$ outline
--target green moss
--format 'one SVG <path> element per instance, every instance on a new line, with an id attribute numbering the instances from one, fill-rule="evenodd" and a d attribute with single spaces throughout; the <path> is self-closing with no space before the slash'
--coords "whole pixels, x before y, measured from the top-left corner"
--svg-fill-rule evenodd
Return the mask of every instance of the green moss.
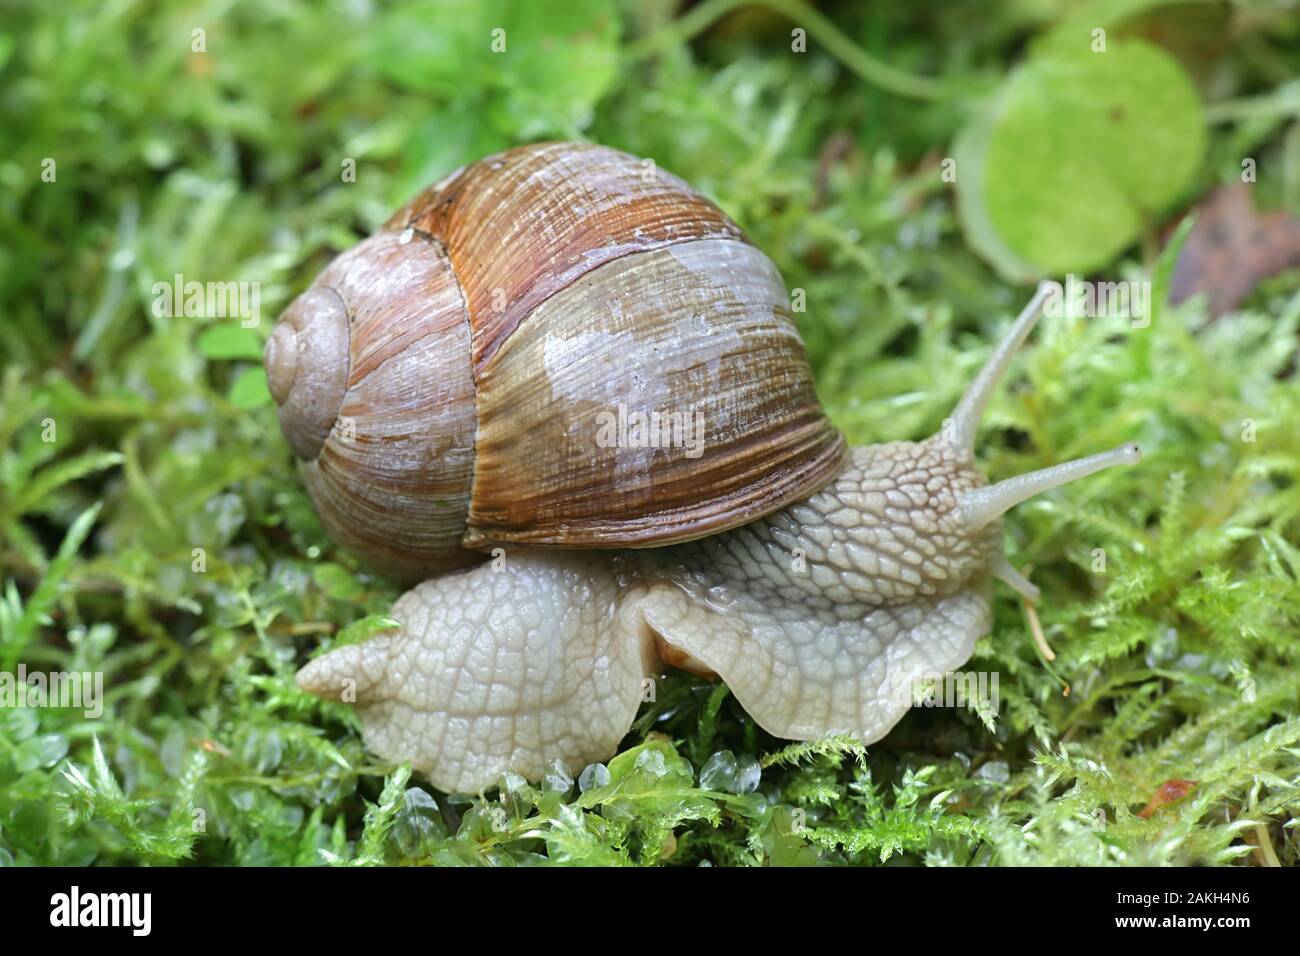
<path id="1" fill-rule="evenodd" d="M 1270 281 L 1240 311 L 1208 324 L 1197 302 L 1158 311 L 1147 329 L 1120 319 L 1045 319 L 988 412 L 979 455 L 996 479 L 1137 439 L 1146 454 L 1140 467 L 1107 472 L 1019 508 L 1006 523 L 1008 555 L 1042 587 L 1041 622 L 1058 658 L 1045 668 L 1014 596 L 998 587 L 995 626 L 967 669 L 997 673 L 1002 706 L 991 729 L 972 710 L 915 708 L 886 739 L 868 747 L 841 739 L 790 746 L 761 732 L 723 688 L 673 673 L 603 774 L 506 783 L 484 799 L 435 793 L 363 751 L 351 713 L 300 693 L 291 675 L 320 644 L 373 634 L 398 591 L 329 542 L 312 512 L 270 407 L 258 401 L 251 337 L 151 311 L 154 281 L 259 279 L 264 337 L 271 317 L 336 253 L 376 226 L 413 182 L 479 156 L 484 144 L 580 134 L 648 156 L 714 195 L 807 295 L 799 320 L 825 405 L 852 442 L 922 437 L 936 429 L 1027 292 L 1004 285 L 967 247 L 935 162 L 966 120 L 965 105 L 948 97 L 914 100 L 855 76 L 821 44 L 791 55 L 788 24 L 776 16 L 634 57 L 639 39 L 664 25 L 631 4 L 621 10 L 622 41 L 606 28 L 584 35 L 583 57 L 600 82 L 562 84 L 551 116 L 515 109 L 507 73 L 451 90 L 395 77 L 354 16 L 309 4 L 240 4 L 207 22 L 207 54 L 189 52 L 195 13 L 156 16 L 89 2 L 75 18 L 30 3 L 12 9 L 0 30 L 0 235 L 0 406 L 0 667 L 104 673 L 104 713 L 0 707 L 0 863 L 188 863 L 989 864 L 1297 862 L 1300 788 L 1300 388 L 1294 373 L 1300 299 L 1295 272 Z M 847 3 L 823 7 L 866 54 L 964 90 L 989 90 L 1008 72 L 1031 25 L 1000 5 L 938 16 L 924 4 L 871 13 Z M 1214 125 L 1198 189 L 1237 174 L 1242 142 L 1268 171 L 1300 166 L 1281 116 Z M 1251 35 L 1249 56 L 1229 48 L 1234 97 L 1262 96 L 1300 64 L 1293 21 Z M 1173 259 L 1129 249 L 1106 274 L 1165 283 Z M 1139 816 L 1166 779 L 1196 781 L 1188 796 Z M 1287 201 L 1280 171 L 1256 185 L 1263 202 Z M 357 182 L 339 182 L 342 158 L 357 159 Z M 58 160 L 57 182 L 40 181 L 43 158 Z M 482 107 L 482 125 L 464 126 L 466 103 Z"/>

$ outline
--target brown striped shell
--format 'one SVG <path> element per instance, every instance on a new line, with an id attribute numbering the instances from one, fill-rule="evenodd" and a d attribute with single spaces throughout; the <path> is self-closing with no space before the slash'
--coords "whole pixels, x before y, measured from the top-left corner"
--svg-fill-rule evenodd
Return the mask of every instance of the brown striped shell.
<path id="1" fill-rule="evenodd" d="M 844 466 L 845 445 L 819 405 L 779 272 L 719 209 L 679 180 L 628 154 L 590 144 L 548 143 L 517 148 L 465 167 L 419 195 L 372 236 L 337 258 L 285 312 L 268 343 L 264 360 L 283 429 L 303 464 L 306 482 L 327 531 L 385 572 L 408 580 L 474 562 L 484 549 L 507 542 L 574 548 L 656 546 L 694 539 L 752 521 L 822 489 Z M 668 424 L 703 423 L 702 442 L 676 441 Z M 666 428 L 655 438 L 636 428 L 657 414 Z"/>

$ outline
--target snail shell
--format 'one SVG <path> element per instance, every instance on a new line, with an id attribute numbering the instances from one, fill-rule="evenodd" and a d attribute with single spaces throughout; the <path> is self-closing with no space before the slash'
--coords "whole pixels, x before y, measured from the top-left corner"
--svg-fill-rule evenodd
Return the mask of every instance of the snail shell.
<path id="1" fill-rule="evenodd" d="M 723 212 L 680 180 L 621 152 L 589 144 L 547 143 L 513 149 L 461 169 L 414 198 L 373 235 L 333 261 L 283 315 L 266 347 L 265 364 L 283 429 L 298 457 L 321 520 L 333 537 L 397 578 L 415 579 L 480 560 L 482 549 L 509 542 L 569 548 L 644 547 L 688 541 L 743 525 L 806 497 L 829 483 L 845 467 L 846 447 L 819 405 L 779 272 Z M 602 418 L 622 410 L 688 415 L 705 423 L 703 456 L 681 447 L 626 448 L 598 440 Z"/>

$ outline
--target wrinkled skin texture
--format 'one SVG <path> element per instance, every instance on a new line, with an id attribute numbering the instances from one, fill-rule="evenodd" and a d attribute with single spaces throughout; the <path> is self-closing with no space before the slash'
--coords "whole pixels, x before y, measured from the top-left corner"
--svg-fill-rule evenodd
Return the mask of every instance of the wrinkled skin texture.
<path id="1" fill-rule="evenodd" d="M 512 552 L 502 560 L 422 583 L 399 599 L 392 612 L 402 629 L 328 654 L 303 667 L 298 682 L 312 693 L 356 702 L 368 747 L 387 760 L 409 761 L 443 791 L 473 792 L 493 786 L 507 768 L 536 779 L 555 758 L 574 768 L 612 756 L 633 721 L 648 679 L 665 661 L 722 677 L 758 724 L 778 736 L 807 740 L 834 731 L 873 741 L 883 737 L 909 708 L 915 681 L 962 666 L 991 624 L 990 577 L 1000 550 L 1000 521 L 971 532 L 959 523 L 957 495 L 985 484 L 966 451 L 936 437 L 922 443 L 898 443 L 854 449 L 851 464 L 833 484 L 804 501 L 741 528 L 688 544 L 647 551 Z"/>
<path id="2" fill-rule="evenodd" d="M 853 449 L 853 463 L 832 486 L 801 503 L 734 531 L 686 545 L 661 556 L 673 586 L 658 584 L 640 602 L 642 615 L 667 644 L 719 674 L 758 723 L 775 736 L 807 740 L 830 733 L 847 733 L 869 742 L 884 737 L 911 704 L 913 685 L 923 677 L 957 668 L 969 658 L 976 640 L 990 630 L 990 569 L 1000 552 L 1001 524 L 996 521 L 972 535 L 961 526 L 956 511 L 958 493 L 985 484 L 969 459 L 938 439 L 920 443 L 898 443 Z"/>
<path id="3" fill-rule="evenodd" d="M 402 630 L 334 651 L 308 664 L 297 676 L 302 687 L 322 696 L 355 701 L 362 719 L 366 744 L 375 753 L 394 762 L 409 761 L 443 791 L 473 792 L 495 784 L 507 768 L 538 779 L 547 763 L 558 758 L 574 769 L 610 756 L 630 726 L 642 697 L 642 680 L 654 665 L 651 647 L 634 616 L 617 612 L 623 603 L 609 552 L 521 553 L 509 556 L 498 569 L 491 563 L 424 582 L 400 597 L 390 613 Z"/>

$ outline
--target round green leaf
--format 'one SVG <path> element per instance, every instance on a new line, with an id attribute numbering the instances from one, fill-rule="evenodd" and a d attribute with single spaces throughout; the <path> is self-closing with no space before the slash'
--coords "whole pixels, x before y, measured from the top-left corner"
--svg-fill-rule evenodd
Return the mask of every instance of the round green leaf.
<path id="1" fill-rule="evenodd" d="M 1094 52 L 1084 43 L 1074 50 L 1056 46 L 1033 57 L 1010 77 L 989 111 L 964 130 L 957 143 L 958 211 L 969 242 L 1007 278 L 1021 280 L 1072 271 L 1086 272 L 1102 266 L 1135 240 L 1144 226 L 1179 197 L 1196 172 L 1206 144 L 1203 108 L 1196 90 L 1178 63 L 1162 50 L 1139 39 L 1109 42 L 1106 52 Z"/>
<path id="2" fill-rule="evenodd" d="M 232 385 L 229 394 L 230 401 L 241 409 L 252 409 L 270 403 L 271 399 L 265 371 L 261 366 L 244 368 Z"/>

